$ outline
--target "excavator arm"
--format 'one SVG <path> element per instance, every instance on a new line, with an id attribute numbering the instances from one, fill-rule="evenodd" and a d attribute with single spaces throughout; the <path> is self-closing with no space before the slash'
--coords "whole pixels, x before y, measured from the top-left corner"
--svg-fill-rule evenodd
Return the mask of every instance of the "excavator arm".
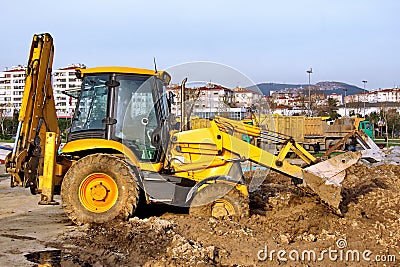
<path id="1" fill-rule="evenodd" d="M 234 133 L 245 134 L 252 137 L 256 138 L 262 142 L 266 142 L 268 141 L 281 144 L 282 148 L 277 156 L 276 163 L 278 165 L 280 165 L 286 157 L 291 150 L 308 165 L 313 164 L 319 162 L 319 159 L 316 158 L 299 144 L 290 136 L 280 133 L 272 131 L 267 130 L 263 130 L 259 127 L 255 125 L 251 125 L 243 123 L 240 121 L 236 121 L 232 120 L 222 117 L 217 116 L 214 120 L 216 124 L 220 130 L 227 133 L 231 135 Z"/>
<path id="2" fill-rule="evenodd" d="M 341 201 L 341 183 L 345 177 L 345 169 L 356 163 L 363 156 L 363 152 L 348 152 L 321 162 L 307 151 L 291 137 L 276 132 L 261 130 L 259 126 L 250 125 L 220 117 L 216 117 L 214 122 L 218 128 L 222 133 L 223 147 L 234 153 L 245 157 L 249 160 L 263 166 L 295 178 L 302 180 L 303 185 L 307 186 L 313 191 L 318 194 L 320 198 L 336 211 L 340 213 L 339 209 L 339 205 Z M 276 156 L 258 147 L 231 136 L 232 131 L 237 132 L 258 138 L 282 144 L 283 146 L 278 155 Z M 290 150 L 293 152 L 306 163 L 307 167 L 303 168 L 289 163 L 285 159 Z"/>
<path id="3" fill-rule="evenodd" d="M 296 183 L 305 185 L 317 194 L 326 203 L 338 213 L 341 200 L 341 183 L 345 177 L 345 170 L 359 160 L 361 156 L 361 152 L 349 152 L 333 157 L 328 160 L 320 162 L 295 142 L 291 139 L 287 139 L 283 148 L 277 156 L 254 145 L 240 139 L 231 134 L 226 125 L 230 124 L 235 130 L 251 136 L 260 136 L 261 132 L 259 127 L 240 124 L 241 123 L 218 117 L 210 122 L 210 127 L 184 132 L 176 133 L 173 139 L 174 147 L 181 153 L 188 154 L 187 158 L 196 158 L 195 155 L 201 155 L 205 159 L 209 156 L 209 162 L 208 166 L 211 168 L 226 163 L 239 160 L 243 161 L 247 160 L 286 175 L 295 179 Z M 285 158 L 290 149 L 301 157 L 306 163 L 306 167 L 302 167 L 289 163 Z M 185 165 L 188 170 L 193 168 L 195 162 L 190 163 L 189 160 L 187 164 L 180 163 L 176 169 L 183 169 Z"/>
<path id="4" fill-rule="evenodd" d="M 361 158 L 361 153 L 349 152 L 337 156 L 325 161 L 317 163 L 305 168 L 291 164 L 279 155 L 276 156 L 258 147 L 241 140 L 221 131 L 222 147 L 235 154 L 239 155 L 243 158 L 260 165 L 273 170 L 301 180 L 325 202 L 331 207 L 338 211 L 341 200 L 341 183 L 345 177 L 345 169 L 356 163 Z M 285 147 L 289 148 L 290 146 Z"/>
<path id="5" fill-rule="evenodd" d="M 19 122 L 15 141 L 13 149 L 6 159 L 6 169 L 11 175 L 11 186 L 19 186 L 30 187 L 33 194 L 35 194 L 42 191 L 44 176 L 54 174 L 55 158 L 56 152 L 60 143 L 59 136 L 60 131 L 58 125 L 51 80 L 54 49 L 52 35 L 46 34 L 34 35 L 31 46 L 26 73 L 26 78 L 23 98 L 18 120 Z"/>

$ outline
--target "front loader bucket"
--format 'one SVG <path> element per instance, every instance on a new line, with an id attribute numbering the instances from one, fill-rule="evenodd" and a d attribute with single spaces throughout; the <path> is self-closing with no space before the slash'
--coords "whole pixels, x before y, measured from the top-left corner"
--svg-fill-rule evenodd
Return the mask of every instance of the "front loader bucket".
<path id="1" fill-rule="evenodd" d="M 342 199 L 341 192 L 342 182 L 346 175 L 345 170 L 356 163 L 361 157 L 361 152 L 347 152 L 311 166 L 303 169 L 303 180 L 306 185 L 317 194 L 318 194 L 320 198 L 332 208 L 340 214 L 339 205 Z"/>

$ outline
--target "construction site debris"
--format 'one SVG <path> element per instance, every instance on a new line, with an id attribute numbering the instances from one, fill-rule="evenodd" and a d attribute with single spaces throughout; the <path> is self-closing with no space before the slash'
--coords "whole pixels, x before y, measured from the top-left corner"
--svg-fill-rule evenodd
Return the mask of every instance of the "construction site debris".
<path id="1" fill-rule="evenodd" d="M 339 250 L 338 245 L 344 251 L 371 251 L 373 256 L 382 255 L 391 260 L 400 260 L 400 183 L 400 166 L 392 165 L 383 165 L 375 167 L 368 167 L 362 164 L 358 164 L 348 169 L 348 178 L 343 183 L 343 200 L 341 204 L 343 216 L 332 214 L 325 206 L 318 204 L 319 200 L 315 195 L 306 192 L 292 185 L 291 180 L 273 171 L 258 189 L 252 193 L 250 205 L 252 214 L 250 218 L 217 220 L 212 218 L 202 218 L 184 214 L 166 213 L 159 217 L 150 217 L 143 219 L 134 218 L 127 222 L 78 228 L 64 235 L 62 249 L 79 256 L 82 261 L 98 266 L 133 265 L 156 266 L 211 266 L 215 265 L 274 266 L 286 264 L 275 257 L 261 257 L 266 249 L 278 251 L 315 251 L 319 257 L 323 250 L 334 249 Z M 326 257 L 318 263 L 327 266 L 342 266 L 346 262 L 338 260 L 333 261 Z M 316 263 L 307 259 L 286 262 L 287 266 L 298 265 L 310 266 Z M 394 262 L 389 262 L 386 266 L 391 266 Z M 358 263 L 369 264 L 361 261 Z"/>
<path id="2" fill-rule="evenodd" d="M 399 165 L 400 163 L 400 146 L 394 146 L 390 147 L 386 147 L 381 150 L 384 152 L 384 156 L 383 156 L 381 161 L 379 162 L 371 163 L 367 161 L 362 160 L 363 163 L 367 166 L 371 167 L 375 167 L 385 165 Z"/>

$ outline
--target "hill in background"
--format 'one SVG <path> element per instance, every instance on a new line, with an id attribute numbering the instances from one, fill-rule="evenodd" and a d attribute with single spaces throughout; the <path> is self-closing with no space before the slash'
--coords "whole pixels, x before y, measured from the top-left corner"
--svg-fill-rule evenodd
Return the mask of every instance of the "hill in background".
<path id="1" fill-rule="evenodd" d="M 326 81 L 323 82 L 319 82 L 315 84 L 311 84 L 311 88 L 313 91 L 318 90 L 326 94 L 330 94 L 334 93 L 339 94 L 344 94 L 347 89 L 346 95 L 352 95 L 364 92 L 364 89 L 360 88 L 356 86 L 347 84 L 342 82 Z M 270 95 L 270 91 L 278 91 L 285 92 L 302 91 L 300 90 L 307 91 L 308 89 L 308 84 L 289 84 L 267 83 L 261 83 L 257 85 L 258 89 L 265 95 Z M 255 89 L 253 85 L 250 89 Z"/>

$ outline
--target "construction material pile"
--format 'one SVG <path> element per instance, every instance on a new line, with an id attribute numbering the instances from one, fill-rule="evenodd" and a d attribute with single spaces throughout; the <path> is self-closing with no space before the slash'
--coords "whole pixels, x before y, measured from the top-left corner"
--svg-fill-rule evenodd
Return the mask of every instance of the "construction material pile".
<path id="1" fill-rule="evenodd" d="M 400 163 L 400 146 L 394 146 L 390 147 L 386 147 L 381 150 L 384 152 L 384 156 L 382 161 L 374 163 L 370 163 L 365 161 L 363 161 L 366 165 L 370 167 L 374 167 L 383 165 L 387 164 L 392 165 L 399 165 Z"/>
<path id="2" fill-rule="evenodd" d="M 387 164 L 392 164 L 396 165 L 400 164 L 400 146 L 392 146 L 394 147 L 384 148 L 383 150 L 386 156 L 384 161 L 386 165 Z"/>

